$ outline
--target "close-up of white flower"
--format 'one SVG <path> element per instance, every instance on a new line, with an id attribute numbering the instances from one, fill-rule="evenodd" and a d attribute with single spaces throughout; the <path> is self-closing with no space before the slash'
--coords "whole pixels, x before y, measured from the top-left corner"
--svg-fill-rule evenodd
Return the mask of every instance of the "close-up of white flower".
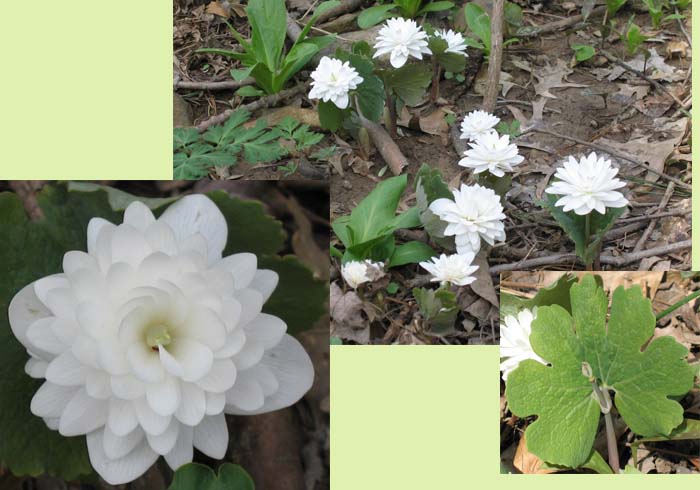
<path id="1" fill-rule="evenodd" d="M 465 286 L 477 280 L 472 274 L 479 268 L 472 265 L 475 255 L 472 253 L 465 253 L 463 254 L 454 254 L 450 255 L 442 254 L 438 257 L 433 257 L 430 261 L 420 262 L 420 266 L 427 270 L 433 277 L 430 282 L 447 282 L 457 286 Z"/>
<path id="2" fill-rule="evenodd" d="M 512 172 L 514 167 L 523 162 L 524 157 L 519 154 L 517 146 L 510 143 L 508 135 L 499 136 L 497 132 L 493 131 L 481 135 L 476 138 L 475 142 L 470 143 L 470 149 L 465 152 L 465 157 L 458 162 L 460 166 L 472 168 L 476 174 L 486 171 L 488 171 L 497 177 L 503 177 L 506 172 Z"/>
<path id="3" fill-rule="evenodd" d="M 505 317 L 504 321 L 505 325 L 501 325 L 500 333 L 501 337 L 500 344 L 500 356 L 502 360 L 500 367 L 502 373 L 503 380 L 506 381 L 509 374 L 518 367 L 521 362 L 527 359 L 531 359 L 546 365 L 548 363 L 535 353 L 530 343 L 531 326 L 532 322 L 536 317 L 536 310 L 523 309 L 515 316 L 510 315 Z"/>
<path id="4" fill-rule="evenodd" d="M 341 275 L 347 284 L 354 289 L 357 289 L 363 283 L 374 281 L 380 278 L 384 275 L 383 269 L 385 265 L 381 262 L 373 262 L 369 260 L 365 260 L 363 261 L 350 261 L 342 265 L 341 270 Z"/>
<path id="5" fill-rule="evenodd" d="M 468 58 L 466 51 L 467 46 L 464 37 L 460 34 L 450 29 L 436 30 L 434 35 L 447 42 L 447 48 L 444 52 L 451 53 L 460 54 Z"/>
<path id="6" fill-rule="evenodd" d="M 458 254 L 477 253 L 481 246 L 482 239 L 492 246 L 495 241 L 504 241 L 506 237 L 503 221 L 505 217 L 499 196 L 492 189 L 476 185 L 469 186 L 463 183 L 460 188 L 452 191 L 454 199 L 442 198 L 433 201 L 428 208 L 448 225 L 443 234 L 447 236 L 455 236 L 455 241 Z"/>
<path id="7" fill-rule="evenodd" d="M 564 162 L 563 167 L 559 167 L 554 176 L 557 180 L 545 190 L 547 194 L 562 195 L 554 205 L 562 207 L 565 212 L 573 210 L 577 215 L 586 215 L 595 210 L 601 214 L 605 214 L 607 208 L 619 208 L 627 205 L 628 201 L 618 189 L 625 187 L 625 183 L 617 178 L 618 169 L 613 167 L 610 160 L 597 156 L 595 151 L 577 161 L 572 155 Z"/>
<path id="8" fill-rule="evenodd" d="M 430 54 L 431 52 L 428 47 L 427 34 L 414 20 L 399 18 L 393 18 L 387 20 L 385 24 L 379 31 L 374 47 L 376 51 L 373 57 L 374 58 L 390 53 L 390 63 L 395 68 L 400 68 L 405 64 L 409 56 L 414 58 L 421 59 L 423 54 Z"/>
<path id="9" fill-rule="evenodd" d="M 461 125 L 461 134 L 460 138 L 473 141 L 486 134 L 495 132 L 495 126 L 500 122 L 500 118 L 487 112 L 480 110 L 476 110 L 466 115 Z"/>
<path id="10" fill-rule="evenodd" d="M 223 459 L 230 439 L 225 414 L 250 415 L 273 411 L 295 404 L 311 387 L 315 372 L 308 354 L 297 340 L 288 334 L 284 320 L 260 311 L 279 283 L 276 272 L 257 268 L 257 256 L 248 252 L 222 257 L 229 233 L 226 219 L 214 202 L 204 195 L 188 195 L 171 204 L 157 220 L 146 205 L 136 200 L 126 208 L 122 224 L 116 225 L 102 218 L 91 218 L 87 230 L 87 252 L 69 251 L 64 255 L 61 273 L 41 278 L 18 291 L 8 308 L 11 330 L 30 355 L 24 370 L 33 378 L 45 380 L 31 400 L 31 412 L 63 436 L 86 436 L 90 462 L 99 475 L 110 484 L 123 484 L 139 477 L 162 455 L 173 470 L 193 460 L 193 447 L 212 458 Z"/>
<path id="11" fill-rule="evenodd" d="M 349 63 L 325 56 L 320 61 L 315 71 L 311 73 L 312 82 L 311 83 L 312 88 L 309 93 L 309 98 L 314 99 L 319 99 L 325 102 L 332 101 L 339 109 L 344 109 L 348 107 L 349 103 L 349 91 L 355 89 L 362 83 L 363 79 Z"/>

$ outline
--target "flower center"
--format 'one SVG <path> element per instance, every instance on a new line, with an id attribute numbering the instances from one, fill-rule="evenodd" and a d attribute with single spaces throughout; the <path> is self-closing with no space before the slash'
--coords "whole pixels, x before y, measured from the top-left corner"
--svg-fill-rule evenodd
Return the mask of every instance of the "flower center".
<path id="1" fill-rule="evenodd" d="M 159 346 L 166 346 L 171 343 L 172 339 L 167 326 L 163 324 L 157 324 L 147 327 L 145 334 L 146 344 L 154 351 L 158 351 Z"/>

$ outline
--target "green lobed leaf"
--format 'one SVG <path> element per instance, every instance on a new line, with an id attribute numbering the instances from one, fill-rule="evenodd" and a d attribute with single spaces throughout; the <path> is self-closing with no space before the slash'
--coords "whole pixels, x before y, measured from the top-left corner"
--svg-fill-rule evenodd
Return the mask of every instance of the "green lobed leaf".
<path id="1" fill-rule="evenodd" d="M 356 90 L 359 109 L 366 118 L 376 122 L 380 119 L 383 113 L 385 95 L 384 82 L 374 72 L 374 64 L 371 59 L 361 54 L 355 53 L 349 53 L 339 49 L 336 52 L 336 57 L 342 61 L 347 61 L 354 67 L 363 80 Z"/>
<path id="2" fill-rule="evenodd" d="M 431 84 L 432 74 L 431 67 L 427 64 L 416 63 L 404 65 L 400 68 L 389 71 L 385 78 L 386 83 L 398 97 L 402 99 L 407 105 L 412 106 L 419 104 L 424 96 L 426 89 Z"/>
<path id="3" fill-rule="evenodd" d="M 539 290 L 533 298 L 527 299 L 503 292 L 500 293 L 500 314 L 501 318 L 508 316 L 515 316 L 521 309 L 531 309 L 542 306 L 559 305 L 567 311 L 571 313 L 570 292 L 571 286 L 577 282 L 577 278 L 570 274 L 564 274 L 552 284 Z"/>
<path id="4" fill-rule="evenodd" d="M 431 167 L 427 164 L 423 164 L 416 175 L 415 179 L 416 207 L 420 214 L 420 221 L 424 229 L 434 242 L 447 249 L 454 249 L 455 246 L 454 237 L 448 237 L 443 234 L 448 224 L 443 221 L 429 209 L 429 204 L 435 200 L 441 198 L 453 199 L 453 197 L 439 170 Z"/>
<path id="5" fill-rule="evenodd" d="M 575 468 L 589 460 L 600 417 L 600 406 L 593 393 L 591 382 L 582 372 L 583 362 L 587 363 L 601 389 L 613 390 L 615 394 L 614 404 L 625 422 L 633 432 L 643 436 L 667 436 L 683 422 L 683 407 L 670 397 L 682 396 L 693 387 L 693 371 L 685 359 L 688 350 L 671 337 L 665 336 L 650 341 L 655 331 L 655 319 L 649 298 L 644 297 L 639 286 L 628 288 L 618 287 L 613 294 L 609 320 L 606 325 L 608 298 L 593 276 L 588 274 L 570 289 L 572 313 L 557 305 L 540 307 L 532 326 L 531 342 L 534 352 L 549 362 L 548 366 L 532 360 L 523 361 L 509 376 L 506 388 L 506 395 L 511 412 L 520 417 L 539 416 L 525 431 L 529 450 L 545 461 Z"/>
<path id="6" fill-rule="evenodd" d="M 458 73 L 463 72 L 466 66 L 466 57 L 460 54 L 454 53 L 440 53 L 434 57 L 443 69 L 452 73 Z"/>
<path id="7" fill-rule="evenodd" d="M 480 40 L 484 50 L 487 55 L 490 53 L 491 41 L 491 36 L 490 19 L 488 13 L 479 5 L 475 3 L 469 3 L 464 7 L 465 19 L 469 28 Z"/>
<path id="8" fill-rule="evenodd" d="M 577 62 L 583 62 L 592 58 L 597 53 L 594 47 L 590 45 L 576 44 L 572 44 L 571 47 L 575 54 L 575 58 Z"/>
<path id="9" fill-rule="evenodd" d="M 427 324 L 430 328 L 431 332 L 442 335 L 453 332 L 459 308 L 457 302 L 456 294 L 450 290 L 441 288 L 436 290 L 421 288 L 413 288 L 413 295 Z"/>
<path id="10" fill-rule="evenodd" d="M 213 471 L 210 467 L 196 463 L 189 463 L 182 466 L 175 472 L 172 483 L 167 490 L 255 490 L 255 486 L 251 477 L 241 466 L 228 463 L 221 465 L 218 470 L 218 474 Z"/>
<path id="11" fill-rule="evenodd" d="M 315 323 L 327 310 L 327 304 L 329 296 L 327 282 L 314 277 L 311 271 L 294 256 L 260 256 L 259 261 L 259 267 L 273 270 L 279 274 L 279 284 L 263 308 L 264 312 L 283 318 L 288 327 L 288 333 L 296 335 L 301 332 L 312 328 Z"/>
<path id="12" fill-rule="evenodd" d="M 334 132 L 341 128 L 344 117 L 344 111 L 338 108 L 334 103 L 329 101 L 327 102 L 320 101 L 317 107 L 320 123 L 322 128 Z"/>

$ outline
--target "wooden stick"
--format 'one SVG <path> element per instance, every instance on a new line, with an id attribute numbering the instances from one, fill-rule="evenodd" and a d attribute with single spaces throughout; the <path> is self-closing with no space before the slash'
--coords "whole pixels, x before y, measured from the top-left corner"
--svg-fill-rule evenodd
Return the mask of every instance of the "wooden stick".
<path id="1" fill-rule="evenodd" d="M 226 90 L 234 90 L 241 87 L 255 84 L 255 80 L 249 77 L 242 80 L 212 81 L 179 81 L 174 83 L 174 89 L 207 90 L 211 91 Z"/>
<path id="2" fill-rule="evenodd" d="M 490 113 L 494 113 L 496 106 L 496 101 L 499 90 L 499 83 L 502 61 L 503 37 L 503 22 L 504 0 L 494 0 L 492 9 L 491 22 L 491 48 L 489 60 L 487 83 L 482 106 L 483 110 Z"/>
<path id="3" fill-rule="evenodd" d="M 400 175 L 404 167 L 408 166 L 408 160 L 402 153 L 398 146 L 382 126 L 367 119 L 358 112 L 361 124 L 367 131 L 375 146 L 387 164 L 394 175 Z"/>

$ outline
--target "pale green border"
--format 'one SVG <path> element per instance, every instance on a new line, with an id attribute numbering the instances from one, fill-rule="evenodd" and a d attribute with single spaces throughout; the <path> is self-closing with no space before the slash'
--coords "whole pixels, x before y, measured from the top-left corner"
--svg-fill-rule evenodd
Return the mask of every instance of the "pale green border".
<path id="1" fill-rule="evenodd" d="M 172 0 L 40 0 L 36 1 L 4 1 L 0 15 L 0 58 L 2 65 L 0 84 L 0 179 L 99 179 L 172 179 Z"/>

